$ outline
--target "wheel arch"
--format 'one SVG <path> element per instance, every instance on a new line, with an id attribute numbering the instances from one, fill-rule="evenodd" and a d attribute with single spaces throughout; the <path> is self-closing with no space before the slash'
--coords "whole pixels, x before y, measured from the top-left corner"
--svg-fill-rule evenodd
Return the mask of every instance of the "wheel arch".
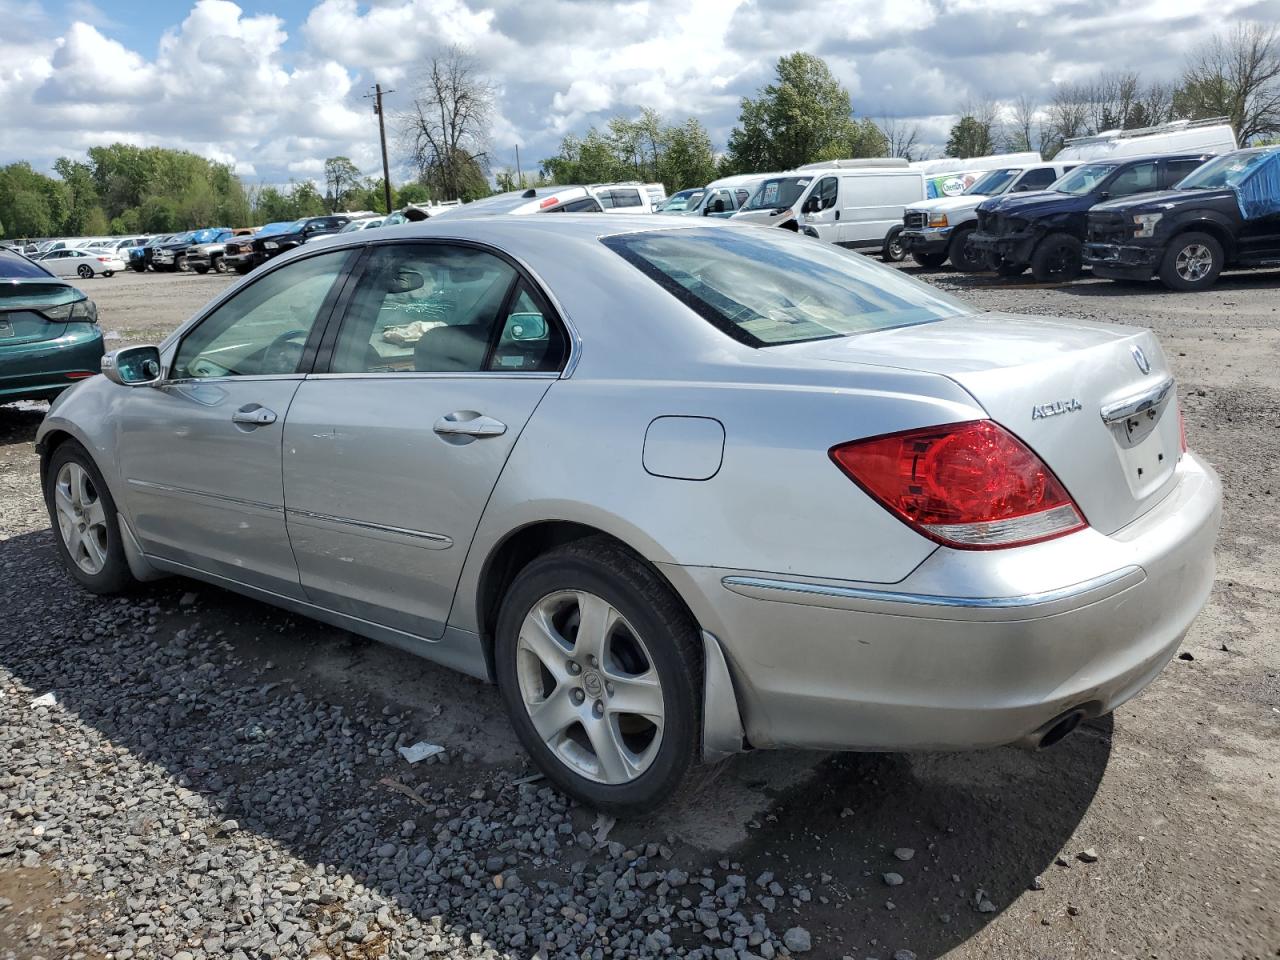
<path id="1" fill-rule="evenodd" d="M 568 543 L 591 537 L 604 538 L 626 550 L 651 569 L 679 601 L 698 631 L 704 647 L 704 666 L 702 757 L 707 762 L 722 759 L 745 748 L 740 702 L 736 694 L 732 672 L 719 640 L 701 624 L 688 600 L 659 564 L 650 561 L 634 546 L 615 534 L 584 522 L 556 519 L 530 522 L 513 530 L 493 545 L 481 566 L 474 594 L 476 623 L 489 681 L 496 682 L 495 658 L 496 626 L 503 596 L 520 571 L 539 555 Z"/>
<path id="2" fill-rule="evenodd" d="M 1188 233 L 1203 233 L 1213 237 L 1223 249 L 1224 259 L 1229 262 L 1236 256 L 1236 247 L 1235 238 L 1231 231 L 1215 220 L 1211 219 L 1198 219 L 1180 222 L 1168 241 L 1171 246 L 1181 236 Z"/>

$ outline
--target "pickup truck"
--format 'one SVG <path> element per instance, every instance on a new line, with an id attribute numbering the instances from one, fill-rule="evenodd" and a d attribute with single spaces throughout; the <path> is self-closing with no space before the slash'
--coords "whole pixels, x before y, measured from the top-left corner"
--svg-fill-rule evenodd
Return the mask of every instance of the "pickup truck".
<path id="1" fill-rule="evenodd" d="M 1099 204 L 1089 212 L 1083 259 L 1097 277 L 1146 281 L 1157 275 L 1165 286 L 1175 291 L 1196 291 L 1212 287 L 1224 267 L 1251 267 L 1280 265 L 1280 147 L 1244 149 L 1205 163 L 1170 191 Z"/>
<path id="2" fill-rule="evenodd" d="M 152 255 L 151 266 L 155 271 L 189 271 L 189 251 L 195 245 L 210 242 L 221 236 L 230 236 L 231 228 L 223 227 L 206 228 L 177 235 L 168 241 L 155 247 Z"/>
<path id="3" fill-rule="evenodd" d="M 1078 166 L 1045 191 L 993 197 L 981 203 L 977 208 L 978 226 L 969 239 L 977 257 L 986 257 L 986 269 L 995 269 L 1001 276 L 1016 276 L 1030 267 L 1037 283 L 1069 282 L 1081 274 L 1088 210 L 1099 202 L 1167 189 L 1211 157 L 1207 154 L 1152 156 L 1090 162 Z"/>
<path id="4" fill-rule="evenodd" d="M 253 253 L 260 257 L 261 262 L 293 249 L 306 242 L 317 237 L 337 233 L 353 219 L 343 214 L 300 219 L 279 232 L 270 234 L 260 231 L 252 240 Z"/>
<path id="5" fill-rule="evenodd" d="M 986 268 L 986 261 L 977 257 L 969 242 L 970 235 L 977 226 L 977 207 L 988 197 L 1043 190 L 1079 164 L 1058 162 L 1015 165 L 991 170 L 982 175 L 960 195 L 938 197 L 909 204 L 905 209 L 900 240 L 905 249 L 922 267 L 940 268 L 949 258 L 958 271 L 975 272 Z"/>
<path id="6" fill-rule="evenodd" d="M 224 273 L 227 269 L 224 259 L 226 242 L 236 236 L 249 236 L 254 232 L 247 227 L 229 230 L 201 231 L 201 233 L 212 233 L 212 238 L 197 236 L 195 243 L 186 250 L 186 260 L 188 269 L 200 274 L 205 274 L 212 270 L 218 273 Z"/>

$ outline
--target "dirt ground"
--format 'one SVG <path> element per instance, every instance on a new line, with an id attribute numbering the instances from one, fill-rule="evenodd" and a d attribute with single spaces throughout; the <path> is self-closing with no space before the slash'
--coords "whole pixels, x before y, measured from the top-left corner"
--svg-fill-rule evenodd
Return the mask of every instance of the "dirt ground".
<path id="1" fill-rule="evenodd" d="M 1225 486 L 1216 589 L 1175 660 L 1142 696 L 1043 754 L 1004 749 L 961 755 L 745 755 L 728 762 L 696 798 L 654 820 L 618 824 L 611 838 L 633 845 L 666 839 L 689 873 L 728 860 L 750 879 L 768 870 L 804 886 L 809 898 L 781 898 L 773 930 L 802 925 L 813 934 L 813 957 L 887 958 L 904 949 L 921 958 L 1259 958 L 1280 956 L 1280 476 L 1280 272 L 1232 274 L 1206 294 L 1171 294 L 1158 287 L 1087 280 L 1057 288 L 901 266 L 986 309 L 1144 325 L 1155 329 L 1177 375 L 1190 445 L 1215 465 Z M 208 587 L 168 580 L 145 588 L 160 610 L 161 634 L 190 617 L 178 601 L 188 591 L 199 593 L 200 619 L 224 631 L 219 639 L 246 674 L 282 682 L 314 701 L 406 712 L 442 743 L 465 744 L 474 766 L 431 769 L 455 778 L 524 773 L 524 762 L 494 690 L 409 656 Z M 101 607 L 57 570 L 31 444 L 42 407 L 0 407 L 0 617 L 12 642 L 0 642 L 0 695 L 27 696 L 34 647 L 53 676 L 62 653 L 47 625 Z M 113 345 L 156 341 L 236 278 L 130 273 L 85 284 Z M 78 923 L 95 908 L 74 897 L 74 876 L 21 865 L 11 853 L 20 824 L 5 808 L 0 785 L 0 905 L 0 955 L 26 956 L 23 935 L 31 923 Z M 136 742 L 117 730 L 114 743 L 142 755 L 166 734 L 160 724 Z M 313 863 L 317 852 L 280 841 L 288 855 Z M 906 881 L 889 889 L 880 876 L 892 869 Z M 917 851 L 908 863 L 892 856 L 902 846 Z M 79 946 L 91 957 L 98 946 L 88 934 Z M 2 737 L 31 737 L 31 731 L 15 728 Z"/>

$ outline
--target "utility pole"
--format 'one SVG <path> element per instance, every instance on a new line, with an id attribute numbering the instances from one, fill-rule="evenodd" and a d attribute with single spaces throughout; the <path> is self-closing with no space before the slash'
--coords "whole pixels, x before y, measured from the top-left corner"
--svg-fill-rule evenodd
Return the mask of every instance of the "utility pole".
<path id="1" fill-rule="evenodd" d="M 383 101 L 383 95 L 395 92 L 394 90 L 382 90 L 380 83 L 375 83 L 374 95 L 365 95 L 365 99 L 374 99 L 374 112 L 378 117 L 381 148 L 384 176 L 384 200 L 387 214 L 392 213 L 392 192 L 389 174 L 389 164 L 386 140 Z"/>
<path id="2" fill-rule="evenodd" d="M 519 145 L 515 144 L 515 156 L 517 171 L 517 189 L 523 189 L 524 187 L 520 164 Z"/>

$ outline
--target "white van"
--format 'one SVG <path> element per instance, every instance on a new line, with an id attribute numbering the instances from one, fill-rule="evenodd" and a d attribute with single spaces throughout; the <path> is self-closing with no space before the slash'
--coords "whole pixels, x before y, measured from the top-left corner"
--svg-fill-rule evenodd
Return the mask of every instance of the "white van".
<path id="1" fill-rule="evenodd" d="M 1238 149 L 1235 133 L 1227 118 L 1213 118 L 1199 121 L 1177 121 L 1153 127 L 1105 131 L 1093 136 L 1068 139 L 1063 149 L 1054 157 L 1055 161 L 1088 161 L 1176 153 L 1197 153 L 1218 154 L 1230 152 Z"/>
<path id="2" fill-rule="evenodd" d="M 751 197 L 760 183 L 771 174 L 762 174 L 735 175 L 716 180 L 707 185 L 697 202 L 688 206 L 682 210 L 662 211 L 665 215 L 686 216 L 709 216 L 721 218 L 728 218 L 738 211 Z"/>
<path id="3" fill-rule="evenodd" d="M 733 220 L 797 230 L 826 241 L 854 249 L 879 248 L 887 260 L 901 260 L 905 255 L 899 240 L 905 205 L 928 198 L 925 174 L 905 166 L 825 168 L 777 175 L 767 178 Z"/>
<path id="4" fill-rule="evenodd" d="M 638 181 L 593 184 L 586 187 L 600 204 L 604 212 L 629 214 L 644 213 L 653 213 L 666 198 L 665 186 L 660 183 L 643 184 Z"/>

